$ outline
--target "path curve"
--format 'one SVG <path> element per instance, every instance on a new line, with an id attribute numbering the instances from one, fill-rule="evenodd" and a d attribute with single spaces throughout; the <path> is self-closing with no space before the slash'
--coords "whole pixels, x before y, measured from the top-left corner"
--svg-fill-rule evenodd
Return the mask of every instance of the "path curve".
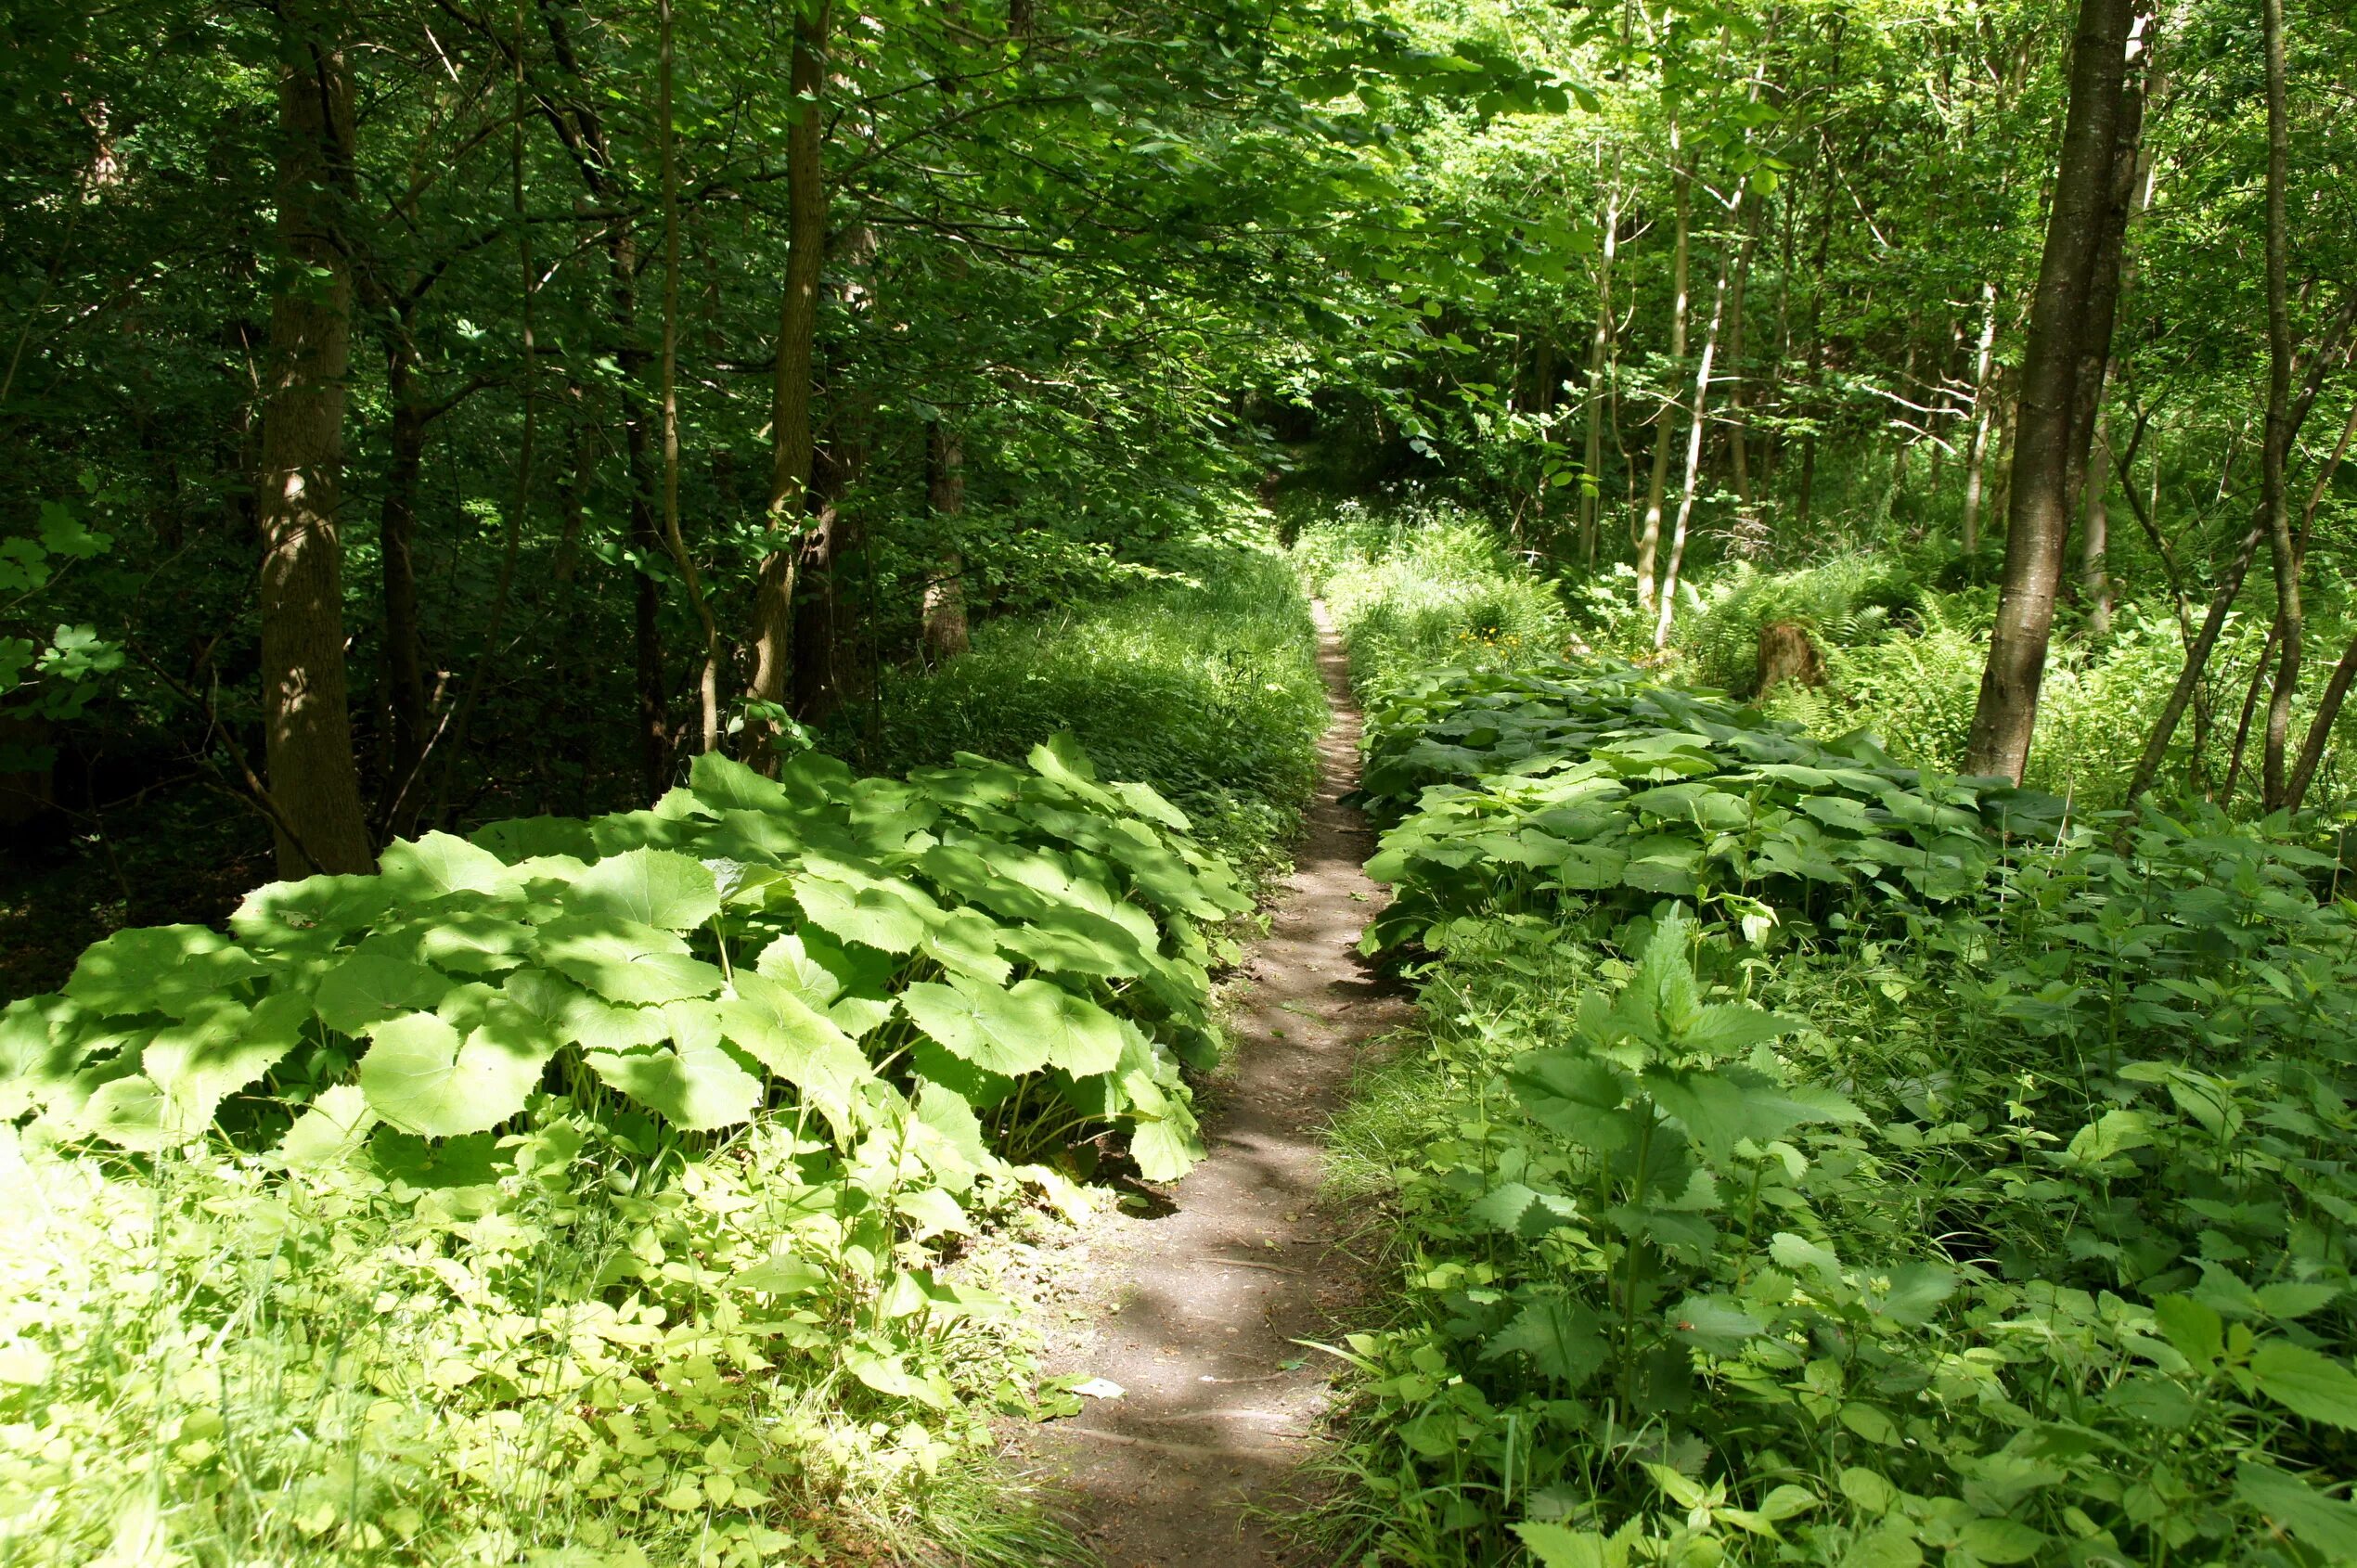
<path id="1" fill-rule="evenodd" d="M 1330 1357 L 1305 1355 L 1295 1341 L 1323 1335 L 1358 1283 L 1355 1266 L 1337 1251 L 1340 1219 L 1317 1206 L 1322 1160 L 1318 1133 L 1339 1104 L 1364 1044 L 1405 1021 L 1410 1007 L 1359 958 L 1355 943 L 1382 894 L 1360 869 L 1372 846 L 1370 828 L 1341 798 L 1357 785 L 1360 726 L 1339 639 L 1318 604 L 1319 660 L 1333 718 L 1320 743 L 1322 777 L 1291 878 L 1273 908 L 1271 934 L 1253 946 L 1230 1015 L 1238 1047 L 1230 1067 L 1212 1082 L 1204 1130 L 1210 1156 L 1175 1189 L 1175 1209 L 1154 1217 L 1119 1216 L 1072 1262 L 1084 1277 L 1069 1280 L 1084 1322 L 1049 1336 L 1047 1370 L 1106 1379 L 1123 1389 L 1120 1398 L 1090 1399 L 1077 1417 L 1028 1431 L 1019 1441 L 1036 1465 L 1064 1484 L 1083 1532 L 1109 1568 L 1250 1568 L 1284 1562 L 1278 1541 L 1244 1513 L 1294 1472 L 1331 1397 Z"/>

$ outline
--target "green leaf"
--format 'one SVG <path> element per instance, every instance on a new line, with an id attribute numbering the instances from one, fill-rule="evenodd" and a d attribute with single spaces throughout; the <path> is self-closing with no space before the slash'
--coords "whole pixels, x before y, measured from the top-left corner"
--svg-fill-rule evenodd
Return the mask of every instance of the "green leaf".
<path id="1" fill-rule="evenodd" d="M 766 812 L 786 811 L 794 803 L 784 786 L 766 778 L 745 765 L 715 752 L 700 753 L 690 765 L 689 783 L 689 791 L 716 811 L 744 809 Z"/>
<path id="2" fill-rule="evenodd" d="M 1577 1390 L 1603 1365 L 1608 1351 L 1595 1315 L 1585 1305 L 1558 1297 L 1546 1296 L 1528 1302 L 1504 1328 L 1487 1341 L 1480 1353 L 1485 1361 L 1516 1354 L 1526 1356 L 1542 1374 L 1563 1384 L 1566 1390 Z"/>
<path id="3" fill-rule="evenodd" d="M 1513 1524 L 1513 1529 L 1540 1568 L 1627 1568 L 1628 1548 L 1603 1536 L 1548 1523 L 1527 1522 Z"/>
<path id="4" fill-rule="evenodd" d="M 161 1089 L 145 1075 L 137 1074 L 109 1080 L 90 1095 L 74 1121 L 80 1131 L 138 1152 L 159 1152 L 182 1137 L 166 1127 L 166 1104 Z"/>
<path id="5" fill-rule="evenodd" d="M 1674 1335 L 1713 1355 L 1723 1356 L 1737 1355 L 1748 1342 L 1766 1331 L 1766 1325 L 1737 1301 L 1722 1295 L 1689 1295 L 1668 1315 L 1667 1321 Z"/>
<path id="6" fill-rule="evenodd" d="M 1131 1131 L 1131 1154 L 1143 1178 L 1152 1182 L 1171 1182 L 1181 1179 L 1205 1154 L 1193 1117 L 1175 1103 L 1163 1114 L 1139 1117 Z"/>
<path id="7" fill-rule="evenodd" d="M 313 1000 L 317 1015 L 329 1028 L 347 1035 L 360 1037 L 387 1018 L 435 1007 L 457 984 L 450 978 L 409 960 L 371 953 L 354 953 L 324 974 Z"/>
<path id="8" fill-rule="evenodd" d="M 538 1020 L 556 1041 L 584 1047 L 618 1050 L 656 1044 L 668 1036 L 668 1028 L 659 1011 L 635 1007 L 609 1005 L 545 969 L 527 968 L 508 976 L 501 988 L 508 999 Z"/>
<path id="9" fill-rule="evenodd" d="M 1639 1112 L 1620 1109 L 1627 1093 L 1623 1080 L 1605 1062 L 1583 1053 L 1558 1047 L 1525 1053 L 1510 1065 L 1505 1075 L 1530 1115 L 1543 1126 L 1592 1150 L 1608 1154 L 1632 1146 L 1642 1125 Z"/>
<path id="10" fill-rule="evenodd" d="M 858 943 L 888 953 L 906 954 L 915 949 L 928 932 L 928 922 L 908 892 L 878 886 L 858 887 L 823 875 L 802 875 L 791 880 L 794 899 L 813 924 L 846 943 Z"/>
<path id="11" fill-rule="evenodd" d="M 162 1123 L 167 1132 L 191 1136 L 210 1125 L 222 1099 L 258 1079 L 299 1044 L 312 1011 L 310 999 L 299 993 L 279 993 L 250 1009 L 232 998 L 218 997 L 211 1008 L 191 1012 L 185 1021 L 158 1031 L 142 1055 L 142 1065 L 163 1097 Z"/>
<path id="12" fill-rule="evenodd" d="M 1725 1163 L 1741 1139 L 1762 1143 L 1780 1137 L 1795 1125 L 1819 1122 L 1861 1122 L 1867 1119 L 1856 1107 L 1830 1091 L 1806 1086 L 1784 1088 L 1766 1074 L 1748 1068 L 1732 1066 L 1724 1068 L 1648 1072 L 1641 1080 L 1664 1112 L 1676 1116 L 1696 1146 L 1715 1163 Z"/>
<path id="13" fill-rule="evenodd" d="M 689 956 L 686 943 L 672 932 L 609 916 L 566 916 L 539 928 L 537 945 L 543 960 L 606 1000 L 638 1006 L 650 1006 L 714 995 L 725 981 L 718 968 Z"/>
<path id="14" fill-rule="evenodd" d="M 157 983 L 191 957 L 217 952 L 228 946 L 227 940 L 203 926 L 185 925 L 124 929 L 85 948 L 63 991 L 94 1014 L 122 1016 L 167 1010 L 158 999 Z"/>
<path id="15" fill-rule="evenodd" d="M 484 1131 L 521 1112 L 555 1044 L 528 1022 L 487 1022 L 464 1035 L 444 1017 L 417 1011 L 379 1025 L 357 1075 L 370 1108 L 392 1125 L 427 1137 L 447 1137 Z"/>
<path id="16" fill-rule="evenodd" d="M 2357 1505 L 2330 1497 L 2294 1475 L 2268 1465 L 2245 1462 L 2236 1466 L 2235 1491 L 2242 1501 L 2297 1539 L 2338 1562 L 2357 1561 Z"/>
<path id="17" fill-rule="evenodd" d="M 663 931 L 689 931 L 716 916 L 722 904 L 712 869 L 691 858 L 668 850 L 639 848 L 598 861 L 573 886 L 567 902 L 570 913 L 587 916 L 610 916 Z"/>
<path id="18" fill-rule="evenodd" d="M 1975 1560 L 1987 1564 L 2009 1564 L 2031 1560 L 2046 1545 L 2048 1537 L 2032 1527 L 2014 1520 L 2003 1518 L 1978 1518 L 1966 1523 L 1961 1530 L 1959 1545 Z"/>
<path id="19" fill-rule="evenodd" d="M 507 865 L 493 852 L 448 833 L 429 832 L 415 842 L 398 841 L 387 846 L 380 857 L 380 880 L 396 902 L 406 905 L 428 902 L 459 891 L 492 893 L 513 886 Z"/>
<path id="20" fill-rule="evenodd" d="M 1077 1079 L 1112 1072 L 1124 1055 L 1124 1034 L 1135 1027 L 1089 1000 L 1046 981 L 1033 977 L 1018 983 L 1006 996 L 1022 1021 L 1020 1027 L 1043 1045 L 1048 1064 Z"/>
<path id="21" fill-rule="evenodd" d="M 1957 1289 L 1959 1281 L 1954 1272 L 1936 1265 L 1915 1261 L 1894 1270 L 1887 1292 L 1875 1306 L 1882 1316 L 1904 1326 L 1920 1327 L 1929 1323 L 1938 1308 Z"/>
<path id="22" fill-rule="evenodd" d="M 722 1034 L 732 1044 L 794 1087 L 844 1137 L 855 1131 L 855 1100 L 860 1086 L 876 1076 L 866 1057 L 844 1032 L 784 986 L 755 974 L 739 973 L 734 983 L 735 996 L 720 1002 L 717 1014 Z"/>
<path id="23" fill-rule="evenodd" d="M 902 1009 L 926 1035 L 960 1060 L 985 1071 L 1011 1078 L 1024 1076 L 1046 1065 L 1050 1054 L 1047 1042 L 1027 1027 L 1031 1015 L 1013 1004 L 1007 992 L 954 975 L 948 983 L 915 983 L 905 988 L 899 998 Z"/>
<path id="24" fill-rule="evenodd" d="M 729 1288 L 782 1296 L 803 1294 L 827 1287 L 832 1278 L 824 1267 L 801 1258 L 781 1254 L 739 1271 L 728 1279 Z"/>
<path id="25" fill-rule="evenodd" d="M 741 1124 L 749 1119 L 764 1096 L 761 1082 L 722 1046 L 718 1013 L 711 1004 L 682 1000 L 666 1005 L 663 1015 L 673 1029 L 674 1046 L 625 1052 L 587 1051 L 583 1060 L 601 1080 L 686 1130 L 708 1130 Z"/>
<path id="26" fill-rule="evenodd" d="M 2279 1338 L 2263 1341 L 2252 1353 L 2248 1368 L 2260 1391 L 2305 1419 L 2357 1431 L 2357 1375 L 2343 1364 L 2315 1351 Z"/>
<path id="27" fill-rule="evenodd" d="M 341 1084 L 327 1088 L 295 1119 L 279 1145 L 278 1152 L 290 1166 L 303 1168 L 323 1164 L 359 1147 L 361 1140 L 380 1119 L 367 1104 L 366 1093 L 357 1084 Z"/>
<path id="28" fill-rule="evenodd" d="M 2219 1313 L 2208 1305 L 2184 1295 L 2163 1295 L 2154 1304 L 2153 1313 L 2165 1339 L 2197 1370 L 2205 1370 L 2217 1363 L 2224 1349 L 2223 1324 Z"/>
<path id="29" fill-rule="evenodd" d="M 994 1164 L 972 1108 L 958 1095 L 940 1085 L 929 1083 L 921 1086 L 905 1125 L 910 1144 L 943 1187 L 960 1193 L 971 1189 L 976 1176 Z"/>

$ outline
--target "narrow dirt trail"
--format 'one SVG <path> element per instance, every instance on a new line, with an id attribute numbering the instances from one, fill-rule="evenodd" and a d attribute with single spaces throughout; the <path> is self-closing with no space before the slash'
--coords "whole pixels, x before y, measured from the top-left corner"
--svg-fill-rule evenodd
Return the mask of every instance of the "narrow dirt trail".
<path id="1" fill-rule="evenodd" d="M 1087 1537 L 1109 1568 L 1242 1568 L 1284 1562 L 1279 1543 L 1243 1510 L 1292 1474 L 1331 1395 L 1330 1357 L 1305 1355 L 1296 1339 L 1320 1336 L 1360 1281 L 1335 1246 L 1342 1225 L 1317 1204 L 1322 1156 L 1317 1134 L 1337 1105 L 1365 1042 L 1405 1020 L 1409 1003 L 1380 983 L 1354 945 L 1380 894 L 1359 868 L 1372 847 L 1370 829 L 1340 798 L 1356 786 L 1359 726 L 1340 645 L 1319 605 L 1320 661 L 1334 718 L 1321 743 L 1321 781 L 1293 876 L 1274 908 L 1271 934 L 1255 945 L 1243 971 L 1251 983 L 1231 1008 L 1237 1053 L 1212 1088 L 1204 1130 L 1211 1156 L 1175 1189 L 1175 1208 L 1157 1216 L 1119 1216 L 1066 1264 L 1075 1326 L 1049 1333 L 1048 1369 L 1110 1380 L 1123 1395 L 1091 1400 L 1077 1417 L 1028 1431 L 1022 1446 L 1047 1476 L 1067 1487 Z"/>

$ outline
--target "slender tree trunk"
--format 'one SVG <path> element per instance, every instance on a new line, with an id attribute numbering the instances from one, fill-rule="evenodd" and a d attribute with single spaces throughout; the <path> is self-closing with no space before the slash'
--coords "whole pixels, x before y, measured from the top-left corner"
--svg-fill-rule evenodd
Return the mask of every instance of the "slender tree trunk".
<path id="1" fill-rule="evenodd" d="M 417 769 L 424 747 L 428 723 L 419 598 L 415 572 L 415 543 L 427 423 L 414 399 L 406 353 L 397 351 L 388 356 L 389 456 L 380 517 L 380 566 L 385 696 L 390 720 L 384 769 L 388 802 L 401 792 Z M 386 831 L 398 837 L 403 825 L 387 820 Z"/>
<path id="2" fill-rule="evenodd" d="M 1655 418 L 1652 469 L 1637 546 L 1637 590 L 1640 608 L 1650 613 L 1655 609 L 1656 567 L 1669 462 L 1673 415 L 1677 403 L 1674 379 Z M 1673 378 L 1682 372 L 1688 344 L 1691 177 L 1683 160 L 1678 122 L 1673 115 L 1668 128 L 1673 175 L 1675 220 L 1672 274 L 1673 297 L 1670 328 L 1670 354 Z"/>
<path id="3" fill-rule="evenodd" d="M 1699 487 L 1701 465 L 1707 423 L 1707 396 L 1712 368 L 1725 317 L 1733 277 L 1740 269 L 1735 252 L 1723 254 L 1714 293 L 1714 302 L 1693 388 L 1693 400 L 1682 486 L 1666 567 L 1662 576 L 1654 641 L 1656 651 L 1666 647 L 1674 617 L 1675 596 Z M 1745 195 L 1739 184 L 1737 194 L 1738 206 Z"/>
<path id="4" fill-rule="evenodd" d="M 1962 529 L 1962 549 L 1968 564 L 1977 557 L 1979 546 L 1979 523 L 1991 426 L 1994 357 L 1993 351 L 1997 328 L 1998 289 L 1993 279 L 1983 285 L 1984 315 L 1976 364 L 1973 428 L 1968 455 Z"/>
<path id="5" fill-rule="evenodd" d="M 936 568 L 927 580 L 922 601 L 921 642 L 926 662 L 936 664 L 968 650 L 970 641 L 962 572 L 962 555 L 954 536 L 964 509 L 965 488 L 962 443 L 957 432 L 936 418 L 927 424 L 927 476 L 928 509 L 943 538 Z"/>
<path id="6" fill-rule="evenodd" d="M 2095 640 L 2108 636 L 2113 610 L 2113 587 L 2107 571 L 2108 517 L 2106 494 L 2113 459 L 2103 409 L 2095 410 L 2093 444 L 2085 488 L 2085 504 L 2081 525 L 2081 587 L 2087 605 L 2089 636 Z"/>
<path id="7" fill-rule="evenodd" d="M 1726 357 L 1729 383 L 1727 401 L 1727 439 L 1731 475 L 1740 507 L 1747 513 L 1754 501 L 1745 413 L 1745 292 L 1763 219 L 1764 202 L 1752 200 L 1727 302 Z"/>
<path id="8" fill-rule="evenodd" d="M 1834 200 L 1832 186 L 1835 172 L 1828 168 L 1811 282 L 1809 331 L 1810 343 L 1805 378 L 1809 416 L 1812 422 L 1802 437 L 1802 455 L 1796 509 L 1797 521 L 1805 529 L 1812 517 L 1819 440 L 1813 422 L 1821 411 L 1825 348 L 1822 319 Z M 1829 166 L 1833 155 L 1829 146 L 1824 153 Z"/>
<path id="9" fill-rule="evenodd" d="M 659 34 L 657 110 L 661 195 L 664 239 L 664 276 L 660 381 L 662 406 L 663 471 L 663 521 L 665 545 L 679 572 L 704 640 L 704 657 L 699 678 L 702 749 L 708 752 L 719 750 L 721 737 L 718 699 L 720 644 L 718 629 L 698 568 L 683 539 L 679 503 L 680 448 L 677 401 L 677 351 L 680 262 L 676 131 L 672 118 L 674 63 L 674 14 L 671 0 L 657 0 Z"/>
<path id="10" fill-rule="evenodd" d="M 1964 772 L 2020 780 L 2030 746 L 2069 523 L 2067 482 L 2081 336 L 2095 262 L 2107 215 L 2132 0 L 2081 0 L 2071 72 L 2068 115 L 2025 355 L 2002 595 L 1964 760 Z"/>
<path id="11" fill-rule="evenodd" d="M 350 195 L 354 129 L 353 82 L 332 10 L 291 4 L 281 7 L 282 54 L 278 72 L 277 239 L 297 276 L 273 302 L 257 490 L 263 552 L 260 580 L 261 671 L 269 790 L 276 807 L 277 864 L 282 876 L 365 871 L 374 867 L 353 749 L 344 648 L 339 505 L 343 450 L 342 429 L 354 287 L 342 217 Z"/>
<path id="12" fill-rule="evenodd" d="M 1611 377 L 1615 332 L 1612 277 L 1617 249 L 1620 196 L 1621 150 L 1616 146 L 1606 186 L 1602 243 L 1596 275 L 1597 314 L 1591 346 L 1585 415 L 1585 441 L 1579 511 L 1580 542 L 1586 563 L 1592 571 L 1598 559 L 1604 418 Z"/>
<path id="13" fill-rule="evenodd" d="M 2283 810 L 2296 804 L 2286 768 L 2289 718 L 2301 668 L 2303 628 L 2299 555 L 2293 539 L 2286 487 L 2286 469 L 2293 431 L 2291 412 L 2292 349 L 2288 310 L 2287 264 L 2288 115 L 2284 0 L 2261 0 L 2264 40 L 2268 143 L 2266 175 L 2265 284 L 2269 372 L 2260 508 L 2269 538 L 2277 588 L 2278 666 L 2268 712 L 2262 757 L 2262 802 L 2267 812 Z"/>
<path id="14" fill-rule="evenodd" d="M 831 13 L 830 0 L 822 0 L 814 7 L 797 10 L 790 78 L 796 106 L 788 135 L 789 246 L 781 291 L 772 398 L 772 466 L 766 508 L 768 548 L 760 569 L 754 600 L 754 668 L 750 696 L 770 713 L 782 715 L 788 700 L 792 660 L 796 575 L 805 533 L 817 508 L 811 493 L 815 448 L 813 404 L 815 339 L 825 253 L 828 197 L 824 186 L 822 96 Z M 773 766 L 778 723 L 766 717 L 747 726 L 755 763 Z"/>
<path id="15" fill-rule="evenodd" d="M 2228 766 L 2219 797 L 2220 803 L 2230 806 L 2239 778 L 2252 719 L 2266 686 L 2269 665 L 2277 646 L 2278 628 L 2271 624 L 2248 683 L 2233 739 Z M 2201 741 L 2197 734 L 2189 776 L 2199 771 Z"/>

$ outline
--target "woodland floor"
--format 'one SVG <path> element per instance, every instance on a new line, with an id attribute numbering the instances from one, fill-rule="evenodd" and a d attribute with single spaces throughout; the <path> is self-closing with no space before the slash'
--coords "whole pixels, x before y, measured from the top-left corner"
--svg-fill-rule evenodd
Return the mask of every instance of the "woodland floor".
<path id="1" fill-rule="evenodd" d="M 1024 1432 L 1020 1446 L 1065 1499 L 1107 1568 L 1231 1568 L 1294 1562 L 1251 1510 L 1282 1495 L 1311 1449 L 1337 1364 L 1297 1342 L 1327 1337 L 1342 1310 L 1365 1288 L 1364 1268 L 1345 1251 L 1351 1218 L 1320 1205 L 1321 1133 L 1371 1040 L 1406 1021 L 1410 1005 L 1359 958 L 1355 944 L 1381 893 L 1361 872 L 1372 838 L 1359 813 L 1341 802 L 1357 783 L 1359 729 L 1342 650 L 1320 606 L 1320 663 L 1334 717 L 1321 743 L 1321 781 L 1291 879 L 1272 910 L 1271 932 L 1254 946 L 1230 1011 L 1237 1053 L 1213 1086 L 1205 1130 L 1211 1153 L 1153 1214 L 1117 1216 L 1047 1266 L 1060 1272 L 1072 1323 L 1049 1329 L 1047 1370 L 1110 1380 L 1123 1394 L 1089 1400 L 1077 1417 Z"/>

